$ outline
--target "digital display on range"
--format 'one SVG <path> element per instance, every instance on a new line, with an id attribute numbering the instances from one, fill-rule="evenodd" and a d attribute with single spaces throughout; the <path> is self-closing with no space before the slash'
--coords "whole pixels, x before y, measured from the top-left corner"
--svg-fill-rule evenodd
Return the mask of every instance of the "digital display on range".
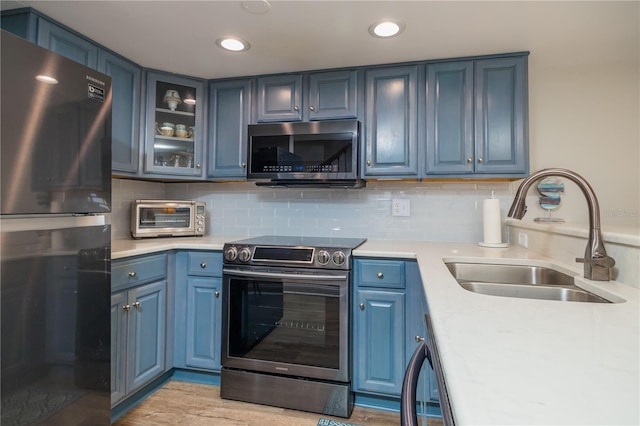
<path id="1" fill-rule="evenodd" d="M 278 247 L 256 247 L 254 253 L 253 260 L 279 261 L 283 261 L 306 262 L 311 263 L 313 258 L 313 248 L 300 248 Z"/>

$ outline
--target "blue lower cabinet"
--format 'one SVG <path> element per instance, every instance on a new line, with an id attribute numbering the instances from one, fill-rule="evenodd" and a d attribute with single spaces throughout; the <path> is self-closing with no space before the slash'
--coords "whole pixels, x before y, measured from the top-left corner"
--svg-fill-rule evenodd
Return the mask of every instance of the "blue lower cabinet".
<path id="1" fill-rule="evenodd" d="M 405 352 L 403 339 L 405 335 L 405 296 L 403 292 L 372 290 L 357 290 L 357 307 L 354 316 L 355 325 L 354 366 L 355 379 L 354 388 L 358 391 L 367 391 L 385 394 L 400 395 L 403 381 Z"/>
<path id="2" fill-rule="evenodd" d="M 220 370 L 221 316 L 221 290 L 222 282 L 221 278 L 189 278 L 187 282 L 186 336 L 186 351 L 185 366 L 213 370 Z"/>
<path id="3" fill-rule="evenodd" d="M 413 261 L 409 262 L 405 262 L 405 267 L 407 282 L 412 284 L 407 284 L 407 308 L 406 361 L 407 364 L 421 341 L 428 338 L 425 319 L 425 315 L 429 313 L 427 304 L 417 262 Z M 417 390 L 417 400 L 421 401 L 438 403 L 439 399 L 436 377 L 434 371 L 426 361 L 422 368 Z"/>
<path id="4" fill-rule="evenodd" d="M 112 294 L 111 321 L 112 358 L 111 387 L 113 406 L 162 374 L 165 370 L 166 328 L 166 300 L 167 284 L 166 280 L 162 280 Z"/>
<path id="5" fill-rule="evenodd" d="M 165 367 L 164 357 L 165 349 L 166 303 L 166 281 L 162 281 L 150 284 L 129 291 L 129 300 L 131 307 L 129 322 L 128 349 L 127 376 L 129 380 L 127 388 L 129 392 L 135 391 L 163 372 Z"/>
<path id="6" fill-rule="evenodd" d="M 198 251 L 176 253 L 175 297 L 174 304 L 175 319 L 174 340 L 174 366 L 180 368 L 219 372 L 220 368 L 222 309 L 222 252 Z"/>
<path id="7" fill-rule="evenodd" d="M 111 402 L 112 406 L 124 399 L 126 395 L 126 355 L 127 333 L 127 321 L 128 313 L 125 307 L 127 304 L 127 292 L 120 292 L 111 295 Z"/>
<path id="8" fill-rule="evenodd" d="M 352 308 L 353 326 L 353 386 L 358 397 L 400 398 L 405 370 L 409 361 L 421 339 L 427 338 L 424 316 L 428 310 L 417 262 L 393 259 L 357 258 L 354 263 L 354 292 Z M 417 400 L 431 403 L 437 407 L 438 397 L 435 377 L 432 369 L 425 363 L 419 382 Z"/>
<path id="9" fill-rule="evenodd" d="M 112 264 L 111 327 L 111 403 L 112 407 L 123 401 L 167 371 L 166 352 L 167 340 L 167 301 L 168 285 L 166 277 L 167 257 L 165 253 L 114 260 Z"/>

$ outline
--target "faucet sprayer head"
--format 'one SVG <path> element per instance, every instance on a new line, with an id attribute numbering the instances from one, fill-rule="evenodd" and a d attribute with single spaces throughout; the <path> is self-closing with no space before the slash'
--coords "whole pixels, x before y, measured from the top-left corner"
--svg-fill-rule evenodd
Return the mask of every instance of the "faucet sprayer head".
<path id="1" fill-rule="evenodd" d="M 508 217 L 518 219 L 522 219 L 527 211 L 527 207 L 524 203 L 523 198 L 515 199 L 508 213 Z"/>

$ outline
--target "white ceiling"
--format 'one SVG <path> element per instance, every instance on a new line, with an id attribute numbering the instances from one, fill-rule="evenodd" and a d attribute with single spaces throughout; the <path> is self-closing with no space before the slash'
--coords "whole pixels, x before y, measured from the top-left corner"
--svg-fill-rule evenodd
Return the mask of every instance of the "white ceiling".
<path id="1" fill-rule="evenodd" d="M 607 61 L 638 61 L 640 2 L 586 1 L 534 2 L 506 1 L 270 1 L 271 9 L 267 14 L 253 14 L 246 12 L 238 1 L 8 1 L 2 0 L 2 9 L 30 6 L 143 66 L 201 78 L 216 78 L 386 63 L 521 51 L 531 51 L 531 63 L 537 66 L 587 65 Z M 406 29 L 400 36 L 389 39 L 373 38 L 367 30 L 372 22 L 389 16 L 405 21 Z M 242 53 L 225 52 L 216 46 L 215 39 L 231 34 L 249 41 L 252 49 Z"/>

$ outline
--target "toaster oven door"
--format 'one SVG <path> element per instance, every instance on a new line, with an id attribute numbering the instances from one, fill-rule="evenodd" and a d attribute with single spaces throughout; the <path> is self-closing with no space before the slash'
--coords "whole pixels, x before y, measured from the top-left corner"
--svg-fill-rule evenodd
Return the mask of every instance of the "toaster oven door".
<path id="1" fill-rule="evenodd" d="M 194 212 L 194 206 L 187 204 L 168 203 L 166 204 L 134 204 L 132 218 L 132 236 L 135 238 L 169 236 L 195 235 Z"/>

